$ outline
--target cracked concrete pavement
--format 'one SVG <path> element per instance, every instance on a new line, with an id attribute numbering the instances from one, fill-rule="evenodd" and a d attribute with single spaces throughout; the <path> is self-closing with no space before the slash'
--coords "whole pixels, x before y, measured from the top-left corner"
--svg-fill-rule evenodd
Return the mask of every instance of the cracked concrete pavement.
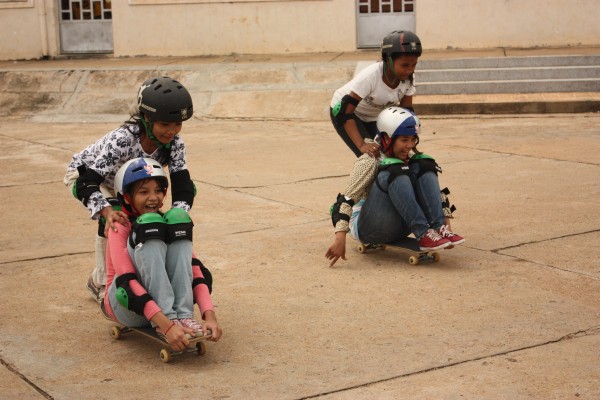
<path id="1" fill-rule="evenodd" d="M 1 397 L 7 399 L 102 399 L 127 398 L 330 399 L 595 399 L 600 397 L 600 221 L 595 201 L 600 197 L 599 113 L 551 115 L 424 117 L 421 149 L 435 156 L 444 169 L 440 183 L 449 187 L 458 210 L 452 227 L 468 239 L 465 245 L 443 252 L 440 263 L 410 266 L 406 254 L 394 249 L 359 254 L 349 239 L 348 258 L 330 269 L 324 254 L 333 237 L 328 211 L 338 192 L 342 189 L 354 159 L 325 118 L 312 121 L 193 118 L 182 130 L 188 148 L 189 168 L 199 190 L 192 216 L 195 222 L 195 249 L 215 277 L 213 297 L 225 335 L 219 343 L 208 343 L 206 356 L 183 355 L 166 365 L 159 361 L 157 344 L 132 334 L 116 342 L 110 335 L 111 323 L 104 319 L 84 288 L 94 260 L 95 226 L 61 183 L 70 156 L 118 125 L 120 119 L 79 122 L 74 118 L 58 120 L 5 115 L 0 121 L 0 135 L 4 144 L 0 183 L 0 301 L 3 319 L 0 328 Z"/>

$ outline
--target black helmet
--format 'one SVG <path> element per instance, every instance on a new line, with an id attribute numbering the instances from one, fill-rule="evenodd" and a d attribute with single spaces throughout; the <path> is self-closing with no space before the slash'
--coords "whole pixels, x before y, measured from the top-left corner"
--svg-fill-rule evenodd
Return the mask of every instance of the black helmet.
<path id="1" fill-rule="evenodd" d="M 394 53 L 398 53 L 420 57 L 422 53 L 421 41 L 416 34 L 410 31 L 394 31 L 383 37 L 381 48 L 382 57 L 385 58 Z"/>
<path id="2" fill-rule="evenodd" d="M 145 115 L 152 121 L 175 122 L 182 122 L 187 120 L 193 116 L 193 106 L 191 96 L 186 88 L 180 82 L 168 77 L 155 77 L 147 80 L 142 84 L 139 90 L 137 100 L 140 113 Z"/>

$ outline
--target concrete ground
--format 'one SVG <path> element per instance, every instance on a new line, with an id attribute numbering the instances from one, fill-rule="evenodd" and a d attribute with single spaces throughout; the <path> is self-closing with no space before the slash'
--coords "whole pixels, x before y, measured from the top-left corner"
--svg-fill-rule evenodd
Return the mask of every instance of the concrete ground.
<path id="1" fill-rule="evenodd" d="M 93 264 L 95 225 L 67 191 L 61 181 L 70 156 L 118 125 L 121 117 L 83 123 L 70 119 L 38 119 L 23 115 L 2 117 L 0 124 L 2 142 L 0 190 L 0 310 L 0 376 L 2 399 L 218 398 L 235 399 L 600 399 L 600 221 L 596 203 L 600 195 L 600 113 L 506 116 L 425 116 L 420 149 L 435 156 L 444 169 L 440 179 L 458 208 L 452 228 L 468 239 L 465 245 L 443 252 L 440 263 L 409 266 L 406 254 L 392 248 L 360 255 L 349 238 L 347 259 L 330 268 L 324 254 L 333 238 L 328 208 L 344 185 L 354 159 L 325 118 L 310 121 L 195 118 L 185 124 L 182 133 L 188 147 L 189 168 L 199 190 L 192 213 L 195 224 L 195 250 L 215 276 L 213 299 L 225 334 L 219 343 L 208 343 L 206 356 L 182 355 L 167 365 L 159 362 L 157 343 L 132 334 L 116 342 L 110 335 L 112 323 L 102 318 L 96 303 L 89 298 L 85 285 Z"/>

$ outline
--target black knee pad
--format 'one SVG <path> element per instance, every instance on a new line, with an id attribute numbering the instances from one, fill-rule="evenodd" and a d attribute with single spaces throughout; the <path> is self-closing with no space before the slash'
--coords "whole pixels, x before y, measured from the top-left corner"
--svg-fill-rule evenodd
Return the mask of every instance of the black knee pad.
<path id="1" fill-rule="evenodd" d="M 138 217 L 132 225 L 132 229 L 130 235 L 130 244 L 134 247 L 140 243 L 144 243 L 146 240 L 155 239 L 166 241 L 167 235 L 167 226 L 162 216 L 157 213 L 147 213 Z M 135 242 L 133 239 L 133 233 L 135 233 Z"/>
<path id="2" fill-rule="evenodd" d="M 408 165 L 401 160 L 396 158 L 389 157 L 382 160 L 379 166 L 378 175 L 384 171 L 389 172 L 387 183 L 388 183 L 388 187 L 398 176 L 405 175 L 409 175 L 410 169 Z M 377 177 L 375 181 L 378 188 L 386 194 L 388 190 L 384 190 L 381 186 Z"/>
<path id="3" fill-rule="evenodd" d="M 411 157 L 410 163 L 418 163 L 420 169 L 418 175 L 417 173 L 417 178 L 421 177 L 424 174 L 428 172 L 432 172 L 436 174 L 442 173 L 442 169 L 432 157 L 424 154 L 418 154 Z"/>

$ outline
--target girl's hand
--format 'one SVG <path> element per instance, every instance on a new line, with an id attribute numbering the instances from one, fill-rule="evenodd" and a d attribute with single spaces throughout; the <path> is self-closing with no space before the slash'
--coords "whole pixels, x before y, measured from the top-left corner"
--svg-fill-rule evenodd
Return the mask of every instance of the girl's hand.
<path id="1" fill-rule="evenodd" d="M 216 342 L 219 340 L 222 335 L 222 330 L 218 323 L 216 319 L 216 315 L 213 310 L 209 310 L 205 312 L 205 321 L 202 327 L 203 335 L 208 336 L 210 331 L 212 336 L 206 340 Z"/>
<path id="2" fill-rule="evenodd" d="M 167 328 L 166 338 L 171 348 L 175 351 L 183 351 L 189 344 L 189 340 L 187 334 L 193 336 L 194 334 L 193 329 L 183 327 L 172 320 L 173 325 L 169 328 Z"/>
<path id="3" fill-rule="evenodd" d="M 329 266 L 332 267 L 337 261 L 340 257 L 344 260 L 346 260 L 345 254 L 346 242 L 346 236 L 345 232 L 337 232 L 334 242 L 328 249 L 325 255 L 325 257 L 331 261 Z"/>
<path id="4" fill-rule="evenodd" d="M 364 154 L 368 154 L 372 157 L 376 158 L 379 157 L 380 153 L 380 146 L 376 143 L 371 143 L 363 142 L 359 148 L 360 151 Z"/>
<path id="5" fill-rule="evenodd" d="M 117 222 L 126 227 L 129 222 L 127 215 L 122 211 L 115 211 L 110 205 L 102 210 L 101 214 L 105 219 L 105 229 L 104 233 L 105 237 L 108 237 L 108 232 L 110 228 L 117 233 L 117 228 L 116 224 Z"/>

